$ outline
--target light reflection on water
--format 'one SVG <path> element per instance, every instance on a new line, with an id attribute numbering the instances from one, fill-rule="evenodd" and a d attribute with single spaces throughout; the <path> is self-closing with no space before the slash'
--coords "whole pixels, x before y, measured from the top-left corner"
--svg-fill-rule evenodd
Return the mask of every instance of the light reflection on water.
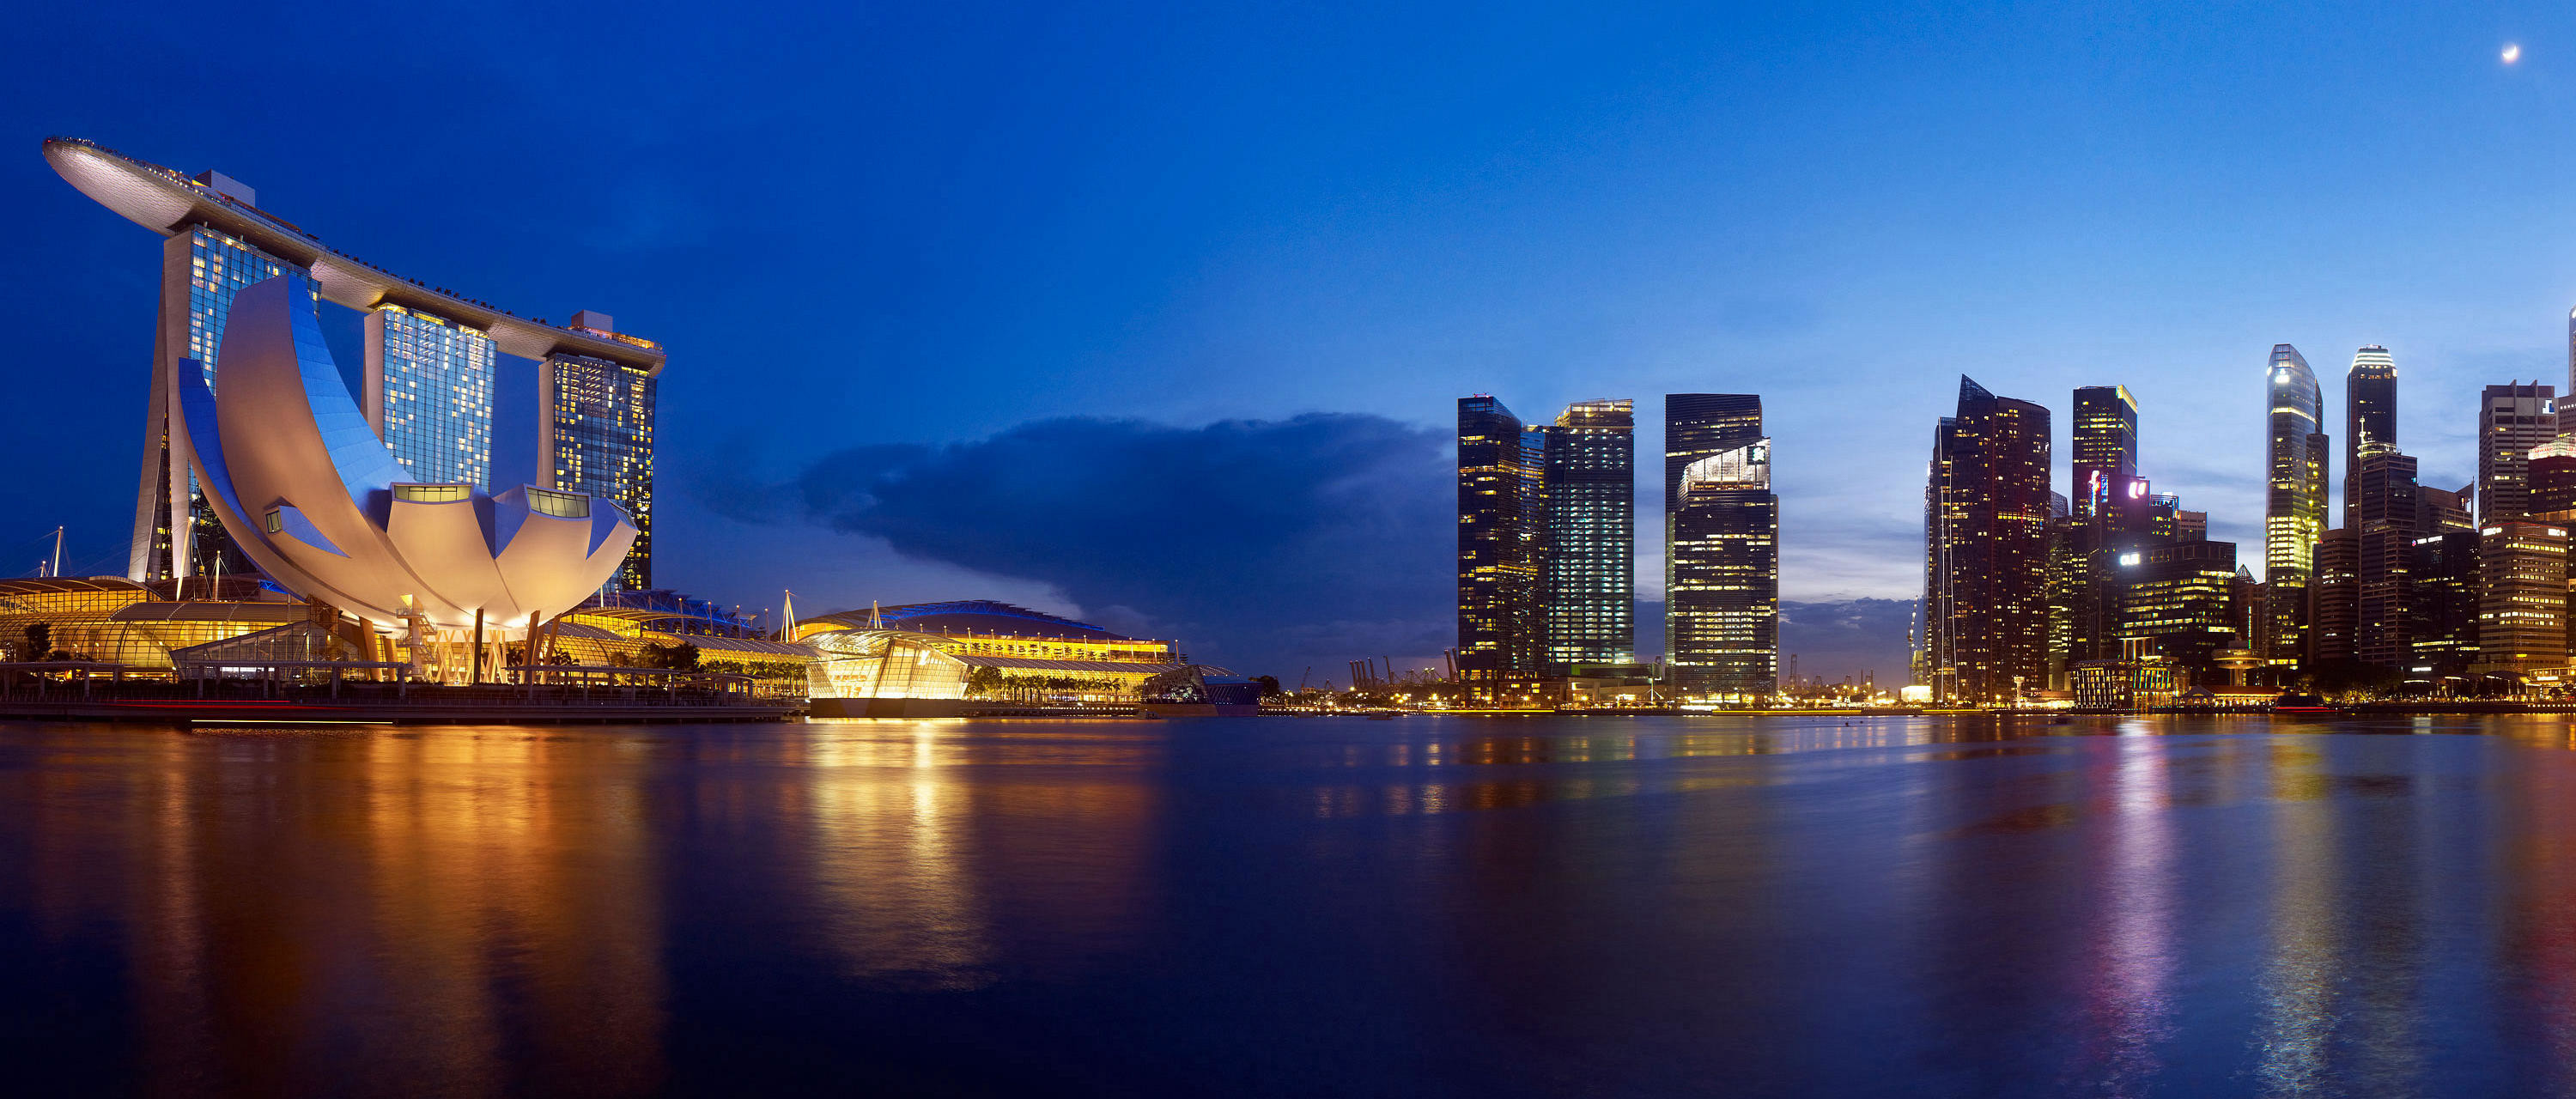
<path id="1" fill-rule="evenodd" d="M 2423 717 L 2335 723 L 2212 720 L 1282 719 L 1168 722 L 846 722 L 800 726 L 175 732 L 59 726 L 0 726 L 0 979 L 0 1051 L 41 1090 L 278 1093 L 795 1091 L 867 1080 L 900 1091 L 1888 1094 L 2484 1094 L 2576 1088 L 2576 742 L 2564 717 Z"/>

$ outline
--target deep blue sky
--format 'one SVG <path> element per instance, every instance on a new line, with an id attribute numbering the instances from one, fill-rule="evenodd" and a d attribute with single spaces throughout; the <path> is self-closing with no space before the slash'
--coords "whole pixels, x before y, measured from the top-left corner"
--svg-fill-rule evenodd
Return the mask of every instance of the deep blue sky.
<path id="1" fill-rule="evenodd" d="M 37 143 L 68 133 L 187 171 L 219 168 L 340 249 L 535 316 L 595 307 L 666 345 L 658 572 L 666 584 L 758 608 L 792 585 L 802 610 L 984 594 L 1182 638 L 1199 657 L 1272 671 L 1378 653 L 1431 656 L 1449 635 L 1447 428 L 1455 396 L 1489 390 L 1534 420 L 1575 399 L 1697 390 L 1762 392 L 1778 442 L 1788 598 L 1911 597 L 1919 586 L 1921 463 L 1960 374 L 2064 412 L 2071 386 L 2124 381 L 2143 402 L 2145 472 L 2239 540 L 2258 529 L 2262 361 L 2275 341 L 2300 345 L 2336 401 L 2354 347 L 2384 342 L 2402 369 L 2401 440 L 2437 485 L 2466 483 L 2475 387 L 2516 378 L 2565 382 L 2564 319 L 2576 293 L 2576 16 L 2546 6 L 1692 6 L 1486 5 L 909 5 L 871 10 L 663 5 L 272 11 L 193 4 L 95 14 L 56 4 L 21 13 L 0 51 L 0 196 L 20 215 L 0 270 L 11 398 L 0 439 L 1 576 L 62 521 L 77 562 L 116 572 L 129 519 L 154 296 L 154 241 L 54 177 Z"/>

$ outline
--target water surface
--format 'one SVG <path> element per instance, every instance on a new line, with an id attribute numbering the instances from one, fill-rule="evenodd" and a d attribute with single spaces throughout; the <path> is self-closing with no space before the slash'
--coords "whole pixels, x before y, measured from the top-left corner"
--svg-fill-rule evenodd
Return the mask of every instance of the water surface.
<path id="1" fill-rule="evenodd" d="M 1945 719 L 1292 719 L 198 732 L 0 724 L 0 1049 L 21 1093 L 677 1093 L 1469 1095 L 2480 1095 L 2576 1093 L 2576 757 L 2566 716 L 2338 721 L 2080 719 L 2069 725 Z"/>

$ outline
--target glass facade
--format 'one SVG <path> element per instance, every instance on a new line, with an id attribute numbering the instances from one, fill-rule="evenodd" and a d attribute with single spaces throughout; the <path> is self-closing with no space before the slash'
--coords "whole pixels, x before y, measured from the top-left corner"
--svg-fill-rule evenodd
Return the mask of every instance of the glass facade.
<path id="1" fill-rule="evenodd" d="M 2147 547 L 2117 557 L 2122 585 L 2119 635 L 2124 641 L 2144 642 L 2139 651 L 2171 662 L 2189 684 L 2216 685 L 2227 681 L 2215 654 L 2243 643 L 2233 609 L 2237 572 L 2234 543 L 2202 541 Z"/>
<path id="2" fill-rule="evenodd" d="M 2481 528 L 2477 558 L 2480 581 L 2478 590 L 2477 659 L 2472 672 L 2521 675 L 2540 670 L 2562 668 L 2567 664 L 2566 629 L 2568 533 L 2566 527 L 2506 520 Z"/>
<path id="3" fill-rule="evenodd" d="M 1520 420 L 1492 396 L 1460 398 L 1458 409 L 1458 667 L 1476 699 L 1492 701 L 1506 678 L 1535 675 L 1540 662 L 1543 625 L 1539 596 L 1543 554 L 1544 458 L 1537 433 L 1525 431 Z"/>
<path id="4" fill-rule="evenodd" d="M 1934 698 L 1945 702 L 2002 703 L 2045 686 L 2048 669 L 2047 551 L 2046 524 L 2050 515 L 2051 433 L 2048 410 L 2032 402 L 1999 397 L 1963 376 L 1955 415 L 1938 422 L 1927 484 L 1924 666 Z"/>
<path id="5" fill-rule="evenodd" d="M 388 304 L 368 316 L 369 385 L 379 388 L 381 437 L 417 481 L 474 485 L 489 492 L 496 354 L 494 341 L 484 333 L 442 318 Z"/>
<path id="6" fill-rule="evenodd" d="M 1761 399 L 1757 394 L 1675 393 L 1665 395 L 1665 487 L 1663 534 L 1665 591 L 1673 587 L 1674 525 L 1681 511 L 1683 475 L 1691 463 L 1744 445 L 1764 435 Z M 1678 651 L 1676 628 L 1670 616 L 1668 596 L 1664 647 L 1668 656 Z"/>
<path id="7" fill-rule="evenodd" d="M 2478 648 L 2479 586 L 2478 531 L 2454 528 L 2415 539 L 2410 573 L 2414 583 L 2410 608 L 2408 678 L 2434 681 L 2464 675 L 2476 660 Z"/>
<path id="8" fill-rule="evenodd" d="M 164 602 L 150 589 L 120 580 L 0 580 L 0 653 L 11 659 L 44 659 L 53 654 L 28 652 L 29 628 L 41 626 L 49 649 L 77 660 L 123 664 L 135 669 L 166 670 L 172 666 L 172 650 L 239 637 L 302 619 L 309 613 L 303 604 L 246 602 Z M 226 597 L 246 595 L 228 580 Z"/>
<path id="9" fill-rule="evenodd" d="M 2347 483 L 2354 497 L 2347 507 L 2348 524 L 2355 533 L 2358 620 L 2354 645 L 2357 659 L 2366 664 L 2396 670 L 2411 658 L 2409 631 L 2413 543 L 2422 531 L 2417 459 L 2398 452 L 2392 444 L 2374 438 L 2362 448 Z"/>
<path id="10" fill-rule="evenodd" d="M 2110 495 L 2120 480 L 2136 476 L 2138 410 L 2134 399 L 2122 385 L 2081 387 L 2073 391 L 2075 418 L 2073 433 L 2073 514 L 2080 518 L 2091 518 L 2103 512 L 2110 503 Z"/>
<path id="11" fill-rule="evenodd" d="M 205 381 L 211 388 L 215 380 L 214 367 L 225 323 L 235 294 L 242 288 L 288 272 L 309 273 L 303 267 L 268 254 L 223 233 L 198 226 L 188 234 L 191 261 L 188 344 L 183 357 L 196 359 L 205 366 Z"/>
<path id="12" fill-rule="evenodd" d="M 2397 445 L 2397 374 L 2393 359 L 2384 347 L 2373 345 L 2358 349 L 2346 377 L 2347 410 L 2345 444 L 2343 526 L 2359 529 L 2361 459 L 2369 446 L 2393 448 Z"/>
<path id="13" fill-rule="evenodd" d="M 2267 486 L 2264 557 L 2267 592 L 2265 661 L 2277 667 L 2295 667 L 2305 651 L 2305 589 L 2314 550 L 2325 528 L 2327 484 L 2325 437 L 2317 431 L 2323 398 L 2312 371 L 2292 344 L 2275 345 L 2266 367 L 2267 431 Z"/>
<path id="14" fill-rule="evenodd" d="M 826 632 L 807 639 L 820 654 L 808 667 L 810 698 L 901 698 L 956 699 L 965 696 L 968 665 L 946 650 L 944 638 L 879 629 Z"/>
<path id="15" fill-rule="evenodd" d="M 583 356 L 555 355 L 546 364 L 548 439 L 556 489 L 584 493 L 613 500 L 626 510 L 640 534 L 613 584 L 631 590 L 650 589 L 656 380 L 647 370 Z"/>
<path id="16" fill-rule="evenodd" d="M 1667 632 L 1671 640 L 1670 677 L 1675 689 L 1689 697 L 1760 703 L 1778 690 L 1778 498 L 1770 489 L 1771 441 L 1759 438 L 1694 462 L 1684 470 L 1681 508 L 1671 523 L 1671 585 L 1667 591 Z"/>
<path id="17" fill-rule="evenodd" d="M 1631 400 L 1601 400 L 1572 404 L 1549 426 L 1534 429 L 1543 435 L 1546 551 L 1542 572 L 1545 661 L 1550 675 L 1565 675 L 1577 664 L 1625 664 L 1634 661 L 1634 420 Z"/>

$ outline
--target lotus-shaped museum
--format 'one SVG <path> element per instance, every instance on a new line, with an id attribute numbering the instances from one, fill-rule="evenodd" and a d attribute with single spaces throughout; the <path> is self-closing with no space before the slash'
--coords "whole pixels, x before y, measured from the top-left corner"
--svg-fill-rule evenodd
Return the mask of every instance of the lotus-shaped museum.
<path id="1" fill-rule="evenodd" d="M 290 591 L 390 628 L 416 624 L 455 630 L 485 623 L 500 632 L 520 632 L 577 606 L 611 579 L 639 531 L 614 501 L 523 484 L 490 494 L 474 484 L 417 482 L 367 423 L 325 344 L 303 275 L 291 272 L 245 288 L 235 296 L 217 353 L 211 389 L 197 363 L 175 372 L 178 435 L 211 507 L 236 542 L 270 578 Z"/>

